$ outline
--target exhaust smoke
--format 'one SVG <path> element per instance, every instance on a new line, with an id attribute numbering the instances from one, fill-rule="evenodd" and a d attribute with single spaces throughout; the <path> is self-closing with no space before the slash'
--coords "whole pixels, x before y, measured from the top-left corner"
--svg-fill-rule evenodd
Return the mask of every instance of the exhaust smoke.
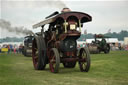
<path id="1" fill-rule="evenodd" d="M 64 8 L 67 8 L 66 4 L 62 1 L 60 0 L 41 0 L 43 1 L 39 0 L 40 1 L 36 0 L 32 0 L 34 1 L 30 1 L 30 3 L 26 3 L 26 2 L 24 3 L 28 6 L 30 6 L 42 8 L 40 7 L 44 8 L 42 7 L 47 7 L 51 8 L 52 7 L 60 9 L 60 10 Z"/>
<path id="2" fill-rule="evenodd" d="M 12 27 L 10 22 L 3 19 L 0 19 L 0 27 L 1 29 L 5 29 L 9 32 L 15 32 L 17 34 L 23 34 L 24 35 L 31 34 L 34 33 L 30 30 L 27 30 L 29 29 L 22 27 L 24 26 L 20 27 Z"/>
<path id="3" fill-rule="evenodd" d="M 60 9 L 65 8 L 67 8 L 66 4 L 60 0 L 52 0 L 48 1 L 46 0 L 46 4 L 49 6 L 51 6 L 56 7 Z"/>
<path id="4" fill-rule="evenodd" d="M 39 8 L 39 9 L 47 7 L 50 8 L 56 8 L 60 10 L 64 8 L 67 8 L 66 4 L 62 1 L 60 0 L 23 0 L 19 1 L 2 1 L 2 6 L 5 7 L 3 6 L 8 5 L 7 8 L 8 6 L 12 8 L 16 7 L 21 8 L 19 7 L 23 8 L 21 7 L 31 8 L 29 9 L 34 8 Z"/>

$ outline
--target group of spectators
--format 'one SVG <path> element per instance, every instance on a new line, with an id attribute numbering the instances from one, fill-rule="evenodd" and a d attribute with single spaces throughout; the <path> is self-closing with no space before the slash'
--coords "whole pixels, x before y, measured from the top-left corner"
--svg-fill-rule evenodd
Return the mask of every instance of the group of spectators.
<path id="1" fill-rule="evenodd" d="M 2 47 L 0 44 L 0 54 L 2 52 L 2 48 L 8 49 L 7 50 L 8 55 L 10 53 L 22 53 L 23 44 L 22 46 L 22 44 L 18 46 L 18 45 L 4 44 L 6 45 L 2 45 Z"/>

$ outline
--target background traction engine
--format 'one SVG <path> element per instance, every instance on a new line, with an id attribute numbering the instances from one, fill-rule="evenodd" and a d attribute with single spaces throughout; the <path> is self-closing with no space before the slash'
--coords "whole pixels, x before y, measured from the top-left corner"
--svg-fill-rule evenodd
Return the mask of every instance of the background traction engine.
<path id="1" fill-rule="evenodd" d="M 99 53 L 103 51 L 105 54 L 109 53 L 110 49 L 110 46 L 105 39 L 106 38 L 110 38 L 101 34 L 97 35 L 96 34 L 94 35 L 95 41 L 91 41 L 93 42 L 88 46 L 90 53 Z M 102 40 L 101 41 L 99 40 L 98 39 L 98 38 Z"/>
<path id="2" fill-rule="evenodd" d="M 81 28 L 83 23 L 91 21 L 91 16 L 85 13 L 69 11 L 70 12 L 64 12 L 59 14 L 56 12 L 51 15 L 48 17 L 43 21 L 34 25 L 33 24 L 33 28 L 42 27 L 41 33 L 43 34 L 40 36 L 35 36 L 35 37 L 32 44 L 32 55 L 34 68 L 37 70 L 44 70 L 47 63 L 48 65 L 49 63 L 50 71 L 56 74 L 59 70 L 60 63 L 63 63 L 64 67 L 67 68 L 74 68 L 76 64 L 77 61 L 79 64 L 80 71 L 84 72 L 88 72 L 90 67 L 90 54 L 87 47 L 83 48 L 77 49 L 77 44 L 76 40 L 80 37 L 81 33 Z M 46 31 L 44 31 L 44 26 L 45 24 L 49 24 L 48 30 Z M 52 19 L 51 17 L 52 15 Z"/>
<path id="3" fill-rule="evenodd" d="M 32 41 L 34 37 L 31 35 L 27 36 L 24 38 L 24 45 L 22 49 L 22 54 L 27 57 L 31 57 L 32 55 Z"/>

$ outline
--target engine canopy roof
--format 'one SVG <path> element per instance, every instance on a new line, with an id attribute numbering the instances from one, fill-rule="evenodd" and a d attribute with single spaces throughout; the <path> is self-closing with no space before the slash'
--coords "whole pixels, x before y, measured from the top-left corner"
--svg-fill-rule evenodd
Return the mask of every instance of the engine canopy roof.
<path id="1" fill-rule="evenodd" d="M 38 23 L 34 25 L 33 24 L 33 28 L 35 28 L 43 26 L 46 24 L 49 24 L 54 23 L 55 24 L 61 17 L 61 20 L 65 21 L 66 19 L 66 22 L 68 18 L 72 16 L 78 19 L 78 21 L 79 19 L 81 23 L 83 23 L 87 22 L 92 21 L 92 17 L 91 16 L 87 14 L 82 12 L 71 11 L 69 12 L 65 12 L 61 13 L 49 18 L 45 19 L 45 20 Z"/>

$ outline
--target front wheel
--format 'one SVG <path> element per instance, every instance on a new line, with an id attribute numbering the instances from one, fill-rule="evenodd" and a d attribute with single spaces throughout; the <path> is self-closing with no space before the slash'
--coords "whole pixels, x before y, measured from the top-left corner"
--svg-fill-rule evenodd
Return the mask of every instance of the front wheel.
<path id="1" fill-rule="evenodd" d="M 111 46 L 107 45 L 105 51 L 104 52 L 105 54 L 109 53 L 110 49 L 110 47 Z"/>
<path id="2" fill-rule="evenodd" d="M 58 50 L 56 48 L 52 48 L 50 52 L 49 61 L 49 63 L 50 71 L 54 73 L 58 73 L 59 69 L 60 62 L 60 58 Z"/>
<path id="3" fill-rule="evenodd" d="M 80 59 L 79 63 L 79 67 L 82 72 L 88 72 L 90 68 L 90 54 L 88 50 L 88 48 L 81 48 L 79 52 L 79 61 Z"/>

